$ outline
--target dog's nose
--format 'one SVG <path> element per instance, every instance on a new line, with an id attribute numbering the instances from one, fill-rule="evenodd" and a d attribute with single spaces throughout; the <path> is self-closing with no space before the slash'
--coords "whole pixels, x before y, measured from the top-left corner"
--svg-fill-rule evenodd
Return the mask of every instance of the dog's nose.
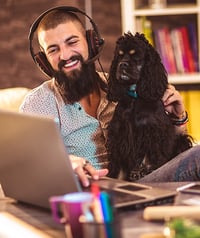
<path id="1" fill-rule="evenodd" d="M 121 62 L 119 65 L 120 69 L 127 69 L 129 65 L 127 62 Z"/>

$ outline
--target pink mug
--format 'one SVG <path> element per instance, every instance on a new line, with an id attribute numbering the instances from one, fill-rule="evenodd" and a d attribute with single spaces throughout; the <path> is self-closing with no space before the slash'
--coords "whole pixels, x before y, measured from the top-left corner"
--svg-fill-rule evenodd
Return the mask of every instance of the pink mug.
<path id="1" fill-rule="evenodd" d="M 69 238 L 70 235 L 74 238 L 83 238 L 83 233 L 82 226 L 79 220 L 80 216 L 84 214 L 84 210 L 90 207 L 92 202 L 93 197 L 92 193 L 86 192 L 74 192 L 76 193 L 71 193 L 61 196 L 55 196 L 51 197 L 49 201 L 51 206 L 52 214 L 55 221 L 61 224 L 64 224 L 66 229 L 66 233 L 70 233 L 72 234 L 67 234 Z"/>

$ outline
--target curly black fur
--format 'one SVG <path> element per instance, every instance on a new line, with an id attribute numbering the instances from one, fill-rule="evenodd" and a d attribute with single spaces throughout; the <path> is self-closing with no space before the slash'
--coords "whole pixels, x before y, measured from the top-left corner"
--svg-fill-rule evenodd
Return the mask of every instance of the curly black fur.
<path id="1" fill-rule="evenodd" d="M 133 35 L 129 32 L 121 36 L 117 41 L 113 59 L 110 70 L 108 82 L 108 100 L 118 102 L 112 119 L 108 128 L 108 139 L 107 144 L 109 155 L 109 176 L 117 178 L 121 170 L 124 175 L 124 179 L 134 181 L 149 173 L 162 165 L 181 152 L 191 147 L 192 143 L 188 135 L 176 135 L 175 128 L 165 110 L 162 100 L 161 100 L 167 88 L 168 82 L 166 71 L 157 52 L 142 34 L 137 33 Z M 135 85 L 135 91 L 133 85 Z"/>

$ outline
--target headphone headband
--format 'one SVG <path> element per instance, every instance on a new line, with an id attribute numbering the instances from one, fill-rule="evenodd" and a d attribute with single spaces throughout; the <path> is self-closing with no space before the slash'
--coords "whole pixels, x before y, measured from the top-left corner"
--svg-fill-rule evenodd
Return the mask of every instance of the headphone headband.
<path id="1" fill-rule="evenodd" d="M 83 11 L 75 7 L 69 6 L 57 6 L 59 7 L 54 7 L 49 9 L 44 12 L 35 20 L 30 28 L 28 39 L 29 39 L 29 47 L 31 55 L 34 61 L 39 68 L 43 73 L 49 77 L 53 77 L 53 70 L 44 53 L 43 52 L 39 52 L 35 53 L 34 51 L 32 41 L 33 43 L 34 34 L 37 29 L 39 24 L 46 15 L 50 12 L 56 10 L 63 10 L 67 12 L 78 13 L 82 14 L 83 15 L 88 18 L 93 29 L 91 30 L 86 30 L 86 38 L 88 43 L 89 53 L 89 58 L 86 63 L 94 62 L 99 56 L 104 44 L 104 39 L 100 37 L 97 26 L 96 25 L 90 16 L 89 16 Z"/>
<path id="2" fill-rule="evenodd" d="M 44 17 L 50 12 L 54 10 L 65 10 L 67 12 L 71 12 L 80 13 L 85 16 L 89 19 L 92 26 L 95 31 L 98 32 L 96 24 L 94 22 L 91 17 L 86 14 L 86 13 L 81 10 L 77 9 L 79 8 L 68 6 L 61 6 L 57 7 L 54 7 L 47 10 L 40 15 L 33 23 L 30 29 L 29 36 L 29 40 L 32 40 L 33 38 L 34 32 L 36 31 L 39 24 Z"/>

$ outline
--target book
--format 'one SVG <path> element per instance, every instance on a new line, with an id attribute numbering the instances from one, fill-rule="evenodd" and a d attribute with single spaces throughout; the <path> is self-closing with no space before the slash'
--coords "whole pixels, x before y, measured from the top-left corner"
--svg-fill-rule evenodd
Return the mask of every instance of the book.
<path id="1" fill-rule="evenodd" d="M 184 26 L 179 28 L 181 35 L 182 35 L 183 49 L 181 49 L 185 52 L 183 52 L 185 56 L 186 66 L 187 67 L 186 71 L 189 72 L 195 72 L 194 58 L 193 57 L 190 44 L 189 42 L 189 38 L 188 31 L 186 26 Z"/>
<path id="2" fill-rule="evenodd" d="M 163 29 L 165 36 L 164 35 L 165 39 L 165 43 L 164 41 L 166 55 L 167 55 L 169 66 L 169 73 L 172 74 L 177 73 L 177 71 L 175 59 L 174 52 L 171 39 L 170 34 L 170 30 L 166 27 L 163 28 Z"/>
<path id="3" fill-rule="evenodd" d="M 196 72 L 199 72 L 199 63 L 198 48 L 197 35 L 197 31 L 196 27 L 194 23 L 189 23 L 188 26 L 188 31 L 189 39 L 191 47 L 191 49 L 194 61 L 195 69 Z"/>
<path id="4" fill-rule="evenodd" d="M 170 74 L 176 73 L 177 72 L 175 58 L 171 40 L 169 30 L 169 29 L 165 27 L 163 28 L 157 29 L 154 31 L 155 35 L 155 41 L 156 47 L 161 57 L 163 63 L 165 67 L 167 72 Z"/>
<path id="5" fill-rule="evenodd" d="M 154 34 L 155 46 L 159 54 L 163 64 L 167 72 L 168 72 L 169 68 L 168 61 L 166 57 L 165 52 L 164 46 L 162 42 L 163 38 L 164 38 L 162 32 L 162 30 L 160 29 L 154 29 Z"/>
<path id="6" fill-rule="evenodd" d="M 149 20 L 145 17 L 143 17 L 142 20 L 143 32 L 146 38 L 153 47 L 154 45 L 153 37 L 152 28 L 152 24 L 150 20 Z"/>
<path id="7" fill-rule="evenodd" d="M 172 40 L 172 45 L 174 53 L 176 65 L 177 71 L 179 73 L 183 73 L 185 72 L 182 56 L 181 47 L 179 42 L 179 38 L 178 34 L 179 34 L 177 29 L 172 29 L 170 32 L 171 42 Z"/>

